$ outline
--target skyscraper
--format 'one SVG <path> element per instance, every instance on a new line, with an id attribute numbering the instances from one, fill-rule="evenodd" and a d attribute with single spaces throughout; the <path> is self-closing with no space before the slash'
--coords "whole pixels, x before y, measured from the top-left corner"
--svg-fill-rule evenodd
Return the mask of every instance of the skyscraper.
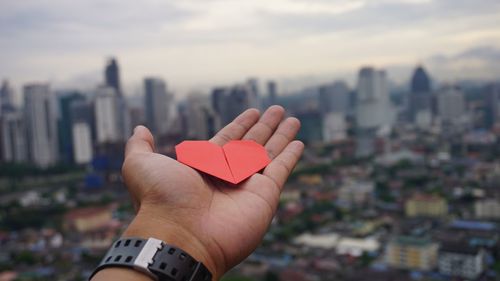
<path id="1" fill-rule="evenodd" d="M 386 72 L 382 70 L 376 70 L 372 68 L 366 67 L 360 70 L 358 78 L 356 110 L 357 126 L 362 129 L 376 129 L 385 126 L 391 126 L 394 120 L 394 112 L 389 99 L 389 94 L 387 84 Z"/>
<path id="2" fill-rule="evenodd" d="M 23 113 L 20 111 L 11 111 L 9 112 L 4 112 L 0 118 L 0 137 L 1 135 L 0 144 L 1 144 L 0 151 L 1 161 L 6 162 L 25 162 L 27 159 L 27 149 L 26 142 L 25 125 Z"/>
<path id="3" fill-rule="evenodd" d="M 95 107 L 94 108 L 95 101 L 85 100 L 77 100 L 72 103 L 70 107 L 71 113 L 71 123 L 73 124 L 82 122 L 88 124 L 91 129 L 91 134 L 93 143 L 96 140 Z"/>
<path id="4" fill-rule="evenodd" d="M 455 123 L 459 122 L 464 119 L 465 109 L 465 102 L 464 93 L 459 89 L 455 87 L 445 87 L 437 93 L 437 102 L 438 112 L 439 116 L 443 122 L 448 123 Z"/>
<path id="5" fill-rule="evenodd" d="M 89 163 L 92 159 L 93 155 L 93 147 L 92 142 L 91 129 L 88 123 L 82 122 L 77 122 L 72 124 L 72 135 L 73 155 L 72 155 L 74 163 L 81 165 L 81 164 L 85 164 Z"/>
<path id="6" fill-rule="evenodd" d="M 227 87 L 217 87 L 212 90 L 211 97 L 211 103 L 213 108 L 218 114 L 222 114 L 223 111 L 225 111 L 225 106 L 226 100 L 229 94 L 229 88 Z"/>
<path id="7" fill-rule="evenodd" d="M 14 91 L 10 85 L 9 84 L 7 80 L 4 80 L 1 87 L 0 88 L 0 115 L 2 112 L 13 111 L 14 109 Z"/>
<path id="8" fill-rule="evenodd" d="M 130 126 L 130 114 L 128 106 L 127 101 L 124 96 L 124 92 L 121 86 L 120 79 L 120 73 L 118 63 L 115 58 L 110 58 L 105 68 L 105 85 L 115 90 L 117 97 L 117 102 L 116 100 L 117 107 L 116 111 L 117 113 L 118 127 L 120 138 L 121 140 L 126 141 L 132 132 L 132 128 Z"/>
<path id="9" fill-rule="evenodd" d="M 429 76 L 427 74 L 425 70 L 422 66 L 418 66 L 415 70 L 411 80 L 411 92 L 414 93 L 426 93 L 430 92 L 431 89 Z"/>
<path id="10" fill-rule="evenodd" d="M 255 78 L 252 78 L 248 79 L 246 84 L 247 84 L 250 91 L 250 107 L 252 107 L 260 109 L 261 105 L 261 98 L 260 93 L 261 95 L 259 79 Z"/>
<path id="11" fill-rule="evenodd" d="M 252 88 L 247 85 L 243 84 L 244 85 L 236 85 L 231 88 L 230 93 L 227 99 L 226 112 L 222 115 L 224 124 L 228 124 L 230 122 L 235 118 L 241 113 L 247 109 L 251 107 L 256 107 L 256 102 L 257 104 L 255 92 L 253 92 Z"/>
<path id="12" fill-rule="evenodd" d="M 345 119 L 345 115 L 342 113 L 330 112 L 323 115 L 322 126 L 322 136 L 324 142 L 331 142 L 343 140 L 347 138 L 347 127 Z"/>
<path id="13" fill-rule="evenodd" d="M 119 142 L 122 139 L 120 130 L 119 109 L 119 98 L 114 88 L 105 86 L 100 86 L 97 90 L 95 98 L 95 114 L 96 130 L 97 144 L 106 144 Z"/>
<path id="14" fill-rule="evenodd" d="M 490 128 L 497 123 L 500 117 L 499 100 L 500 102 L 500 85 L 496 84 L 492 84 L 485 87 L 483 95 L 484 111 L 484 120 L 483 124 L 485 128 Z"/>
<path id="15" fill-rule="evenodd" d="M 212 108 L 210 99 L 205 96 L 192 94 L 192 95 L 188 96 L 185 106 L 183 114 L 185 129 L 184 127 L 185 138 L 196 139 L 207 139 L 213 136 L 219 126 L 219 119 L 213 108 Z"/>
<path id="16" fill-rule="evenodd" d="M 269 105 L 273 105 L 277 104 L 277 85 L 275 81 L 268 81 L 267 85 L 268 93 L 268 103 Z"/>
<path id="17" fill-rule="evenodd" d="M 58 153 L 57 118 L 56 113 L 55 100 L 48 84 L 36 83 L 24 85 L 23 90 L 28 141 L 29 157 L 32 162 L 41 167 L 47 167 L 56 163 L 58 159 Z"/>
<path id="18" fill-rule="evenodd" d="M 62 162 L 69 163 L 73 163 L 73 153 L 72 120 L 71 116 L 72 114 L 71 107 L 73 103 L 84 100 L 86 98 L 81 93 L 74 91 L 64 92 L 59 93 L 58 99 L 59 113 L 58 127 L 59 145 L 59 157 Z"/>
<path id="19" fill-rule="evenodd" d="M 381 129 L 391 127 L 395 118 L 395 113 L 390 102 L 386 74 L 384 70 L 376 70 L 366 66 L 359 71 L 356 100 L 356 119 L 357 123 L 356 136 L 357 145 L 356 154 L 361 157 L 370 155 L 374 152 L 377 133 Z"/>
<path id="20" fill-rule="evenodd" d="M 106 66 L 105 71 L 105 84 L 110 87 L 114 88 L 119 97 L 122 95 L 120 82 L 119 71 L 119 67 L 116 59 L 114 58 L 110 58 Z"/>
<path id="21" fill-rule="evenodd" d="M 221 125 L 225 125 L 232 121 L 238 115 L 245 110 L 251 107 L 257 107 L 257 102 L 256 97 L 252 89 L 253 88 L 246 83 L 244 84 L 238 84 L 231 87 L 221 87 L 215 88 L 212 92 L 211 100 L 212 106 L 215 111 L 219 116 L 221 121 Z"/>
<path id="22" fill-rule="evenodd" d="M 169 126 L 172 120 L 170 120 L 170 109 L 173 102 L 173 95 L 167 92 L 167 88 L 165 83 L 162 79 L 156 78 L 148 78 L 144 79 L 145 95 L 146 124 L 155 136 L 163 136 L 167 134 L 169 130 Z"/>
<path id="23" fill-rule="evenodd" d="M 71 103 L 70 109 L 71 111 L 71 122 L 72 144 L 73 149 L 72 154 L 74 163 L 81 165 L 89 163 L 93 157 L 93 151 L 95 139 L 95 113 L 93 103 L 87 100 L 78 100 Z"/>
<path id="24" fill-rule="evenodd" d="M 319 102 L 320 110 L 322 114 L 332 113 L 340 113 L 347 114 L 350 108 L 350 98 L 349 89 L 346 83 L 342 81 L 337 81 L 332 84 L 321 86 L 319 89 Z"/>
<path id="25" fill-rule="evenodd" d="M 432 99 L 431 92 L 430 79 L 425 70 L 422 66 L 418 66 L 415 70 L 411 80 L 411 89 L 408 102 L 408 109 L 410 120 L 415 121 L 419 113 L 424 112 L 424 113 L 432 111 Z"/>

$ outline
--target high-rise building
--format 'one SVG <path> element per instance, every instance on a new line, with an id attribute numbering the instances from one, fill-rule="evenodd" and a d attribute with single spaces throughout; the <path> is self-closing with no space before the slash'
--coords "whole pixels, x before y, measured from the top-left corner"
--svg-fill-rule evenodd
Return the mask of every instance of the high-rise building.
<path id="1" fill-rule="evenodd" d="M 97 90 L 95 98 L 95 113 L 96 131 L 97 143 L 99 144 L 116 143 L 122 140 L 122 135 L 120 131 L 119 112 L 119 98 L 114 88 L 105 86 L 100 86 Z"/>
<path id="2" fill-rule="evenodd" d="M 411 121 L 416 121 L 417 116 L 421 112 L 432 112 L 432 103 L 431 84 L 430 79 L 424 68 L 422 66 L 418 66 L 415 70 L 411 80 L 411 89 L 408 102 L 408 109 Z"/>
<path id="3" fill-rule="evenodd" d="M 71 126 L 73 154 L 73 160 L 75 164 L 82 165 L 88 163 L 93 159 L 94 145 L 96 139 L 95 120 L 95 113 L 93 103 L 87 100 L 77 100 L 72 103 L 70 107 L 71 109 Z"/>
<path id="4" fill-rule="evenodd" d="M 147 78 L 144 80 L 145 94 L 145 102 L 146 124 L 155 136 L 163 136 L 167 134 L 172 121 L 170 117 L 171 114 L 170 109 L 173 102 L 173 95 L 167 92 L 167 88 L 165 83 L 162 79 L 156 78 Z"/>
<path id="5" fill-rule="evenodd" d="M 91 129 L 88 123 L 82 122 L 77 122 L 72 125 L 72 135 L 73 155 L 72 155 L 74 163 L 81 165 L 82 164 L 87 164 L 92 160 L 93 156 L 93 147 L 92 142 Z"/>
<path id="6" fill-rule="evenodd" d="M 437 104 L 438 114 L 443 122 L 455 123 L 459 122 L 464 119 L 465 109 L 465 102 L 464 93 L 459 89 L 455 87 L 446 87 L 437 92 Z"/>
<path id="7" fill-rule="evenodd" d="M 415 70 L 411 81 L 411 92 L 414 93 L 429 93 L 431 90 L 431 82 L 429 77 L 425 70 L 422 66 L 418 66 Z"/>
<path id="8" fill-rule="evenodd" d="M 500 85 L 496 84 L 492 84 L 487 86 L 484 90 L 484 96 L 483 100 L 484 104 L 484 128 L 490 128 L 497 123 L 500 117 L 500 111 L 499 107 L 500 97 Z"/>
<path id="9" fill-rule="evenodd" d="M 218 114 L 222 114 L 226 109 L 225 108 L 226 100 L 229 94 L 230 90 L 228 87 L 217 87 L 212 90 L 211 97 L 211 101 L 212 107 Z"/>
<path id="10" fill-rule="evenodd" d="M 267 85 L 268 93 L 268 105 L 273 105 L 277 104 L 277 85 L 275 81 L 268 81 Z"/>
<path id="11" fill-rule="evenodd" d="M 23 91 L 24 93 L 24 99 L 26 122 L 26 130 L 27 128 L 29 159 L 35 164 L 41 167 L 47 167 L 56 163 L 58 159 L 58 146 L 57 123 L 55 100 L 54 96 L 48 84 L 36 83 L 24 85 Z"/>
<path id="12" fill-rule="evenodd" d="M 65 92 L 59 93 L 58 101 L 59 111 L 58 129 L 59 143 L 59 158 L 62 162 L 69 163 L 74 163 L 73 154 L 73 149 L 72 124 L 72 104 L 78 101 L 85 100 L 85 96 L 80 93 L 76 91 L 71 91 L 69 92 Z"/>
<path id="13" fill-rule="evenodd" d="M 251 87 L 247 84 L 239 84 L 231 87 L 230 88 L 222 87 L 215 88 L 212 92 L 211 99 L 212 106 L 214 110 L 219 116 L 221 121 L 221 125 L 225 125 L 232 121 L 236 117 L 245 110 L 251 107 L 257 107 L 257 102 L 256 97 Z"/>
<path id="14" fill-rule="evenodd" d="M 330 112 L 323 115 L 323 130 L 322 134 L 324 142 L 331 142 L 345 140 L 347 137 L 347 127 L 345 117 L 343 113 Z"/>
<path id="15" fill-rule="evenodd" d="M 301 123 L 301 128 L 297 135 L 297 139 L 298 139 L 307 143 L 319 143 L 323 141 L 323 116 L 317 111 L 306 111 L 304 112 L 299 112 L 295 114 L 295 117 L 299 119 Z"/>
<path id="16" fill-rule="evenodd" d="M 119 97 L 122 95 L 120 82 L 119 71 L 119 67 L 116 59 L 114 58 L 110 58 L 106 66 L 105 71 L 105 84 L 110 87 L 114 88 Z"/>
<path id="17" fill-rule="evenodd" d="M 194 94 L 189 96 L 183 109 L 184 129 L 185 137 L 192 139 L 207 139 L 213 136 L 218 128 L 220 127 L 218 115 L 216 113 L 212 108 L 210 99 L 204 96 Z"/>
<path id="18" fill-rule="evenodd" d="M 130 113 L 127 101 L 124 96 L 124 92 L 121 86 L 120 79 L 120 72 L 117 60 L 114 58 L 110 58 L 105 68 L 105 85 L 114 89 L 118 97 L 116 103 L 117 103 L 118 127 L 120 139 L 126 141 L 131 134 L 132 130 L 130 126 Z"/>
<path id="19" fill-rule="evenodd" d="M 245 85 L 237 85 L 232 87 L 231 91 L 227 100 L 226 113 L 223 117 L 224 117 L 224 123 L 226 124 L 230 122 L 235 118 L 241 113 L 247 109 L 255 105 L 256 103 L 254 93 L 251 88 Z"/>
<path id="20" fill-rule="evenodd" d="M 139 125 L 143 125 L 147 123 L 145 123 L 146 117 L 145 119 L 146 112 L 145 114 L 145 109 L 142 102 L 140 105 L 136 104 L 130 104 L 129 102 L 130 123 L 130 128 L 134 128 Z"/>
<path id="21" fill-rule="evenodd" d="M 360 157 L 372 155 L 375 151 L 377 137 L 380 137 L 379 132 L 384 132 L 389 130 L 393 123 L 395 118 L 395 112 L 390 102 L 386 74 L 384 70 L 376 70 L 369 67 L 365 67 L 360 70 L 358 80 L 355 107 L 357 125 L 356 132 L 356 154 Z"/>
<path id="22" fill-rule="evenodd" d="M 250 102 L 249 107 L 252 107 L 260 109 L 261 105 L 261 98 L 260 93 L 261 95 L 259 79 L 255 78 L 251 78 L 247 80 L 247 85 L 250 91 Z"/>
<path id="23" fill-rule="evenodd" d="M 6 162 L 25 162 L 27 159 L 27 151 L 24 118 L 22 111 L 11 111 L 9 112 L 4 112 L 0 118 L 0 145 L 1 143 L 0 151 L 1 161 Z"/>
<path id="24" fill-rule="evenodd" d="M 4 112 L 11 111 L 13 111 L 15 107 L 14 106 L 14 91 L 10 85 L 9 84 L 7 80 L 4 80 L 1 87 L 0 88 L 0 114 Z"/>
<path id="25" fill-rule="evenodd" d="M 386 74 L 384 70 L 376 70 L 372 68 L 366 67 L 361 69 L 358 78 L 356 109 L 356 116 L 358 128 L 363 129 L 376 129 L 385 126 L 391 126 L 394 120 L 395 114 L 390 102 Z"/>
<path id="26" fill-rule="evenodd" d="M 347 114 L 350 108 L 350 91 L 346 83 L 342 81 L 337 81 L 332 84 L 321 86 L 319 89 L 319 103 L 320 111 L 324 114 L 333 112 Z"/>

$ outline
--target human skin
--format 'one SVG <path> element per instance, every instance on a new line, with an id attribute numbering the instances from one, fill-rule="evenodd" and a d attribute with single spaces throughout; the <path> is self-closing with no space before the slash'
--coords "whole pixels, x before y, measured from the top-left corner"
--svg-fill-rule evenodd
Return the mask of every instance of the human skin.
<path id="1" fill-rule="evenodd" d="M 213 275 L 213 280 L 219 280 L 223 274 L 246 258 L 260 243 L 276 211 L 283 185 L 302 154 L 304 147 L 303 143 L 294 139 L 300 127 L 299 120 L 292 117 L 284 119 L 284 109 L 279 106 L 271 106 L 261 116 L 258 110 L 250 109 L 241 114 L 232 122 L 218 132 L 209 142 L 222 146 L 230 140 L 253 140 L 265 147 L 272 161 L 261 173 L 257 173 L 236 186 L 199 173 L 195 170 L 173 159 L 155 152 L 154 140 L 149 130 L 142 126 L 138 126 L 127 144 L 122 172 L 124 181 L 132 198 L 137 214 L 121 237 L 157 238 L 182 249 L 206 266 Z M 152 280 L 146 275 L 131 269 L 121 268 L 108 268 L 100 271 L 93 277 L 91 281 L 114 280 L 129 281 Z"/>

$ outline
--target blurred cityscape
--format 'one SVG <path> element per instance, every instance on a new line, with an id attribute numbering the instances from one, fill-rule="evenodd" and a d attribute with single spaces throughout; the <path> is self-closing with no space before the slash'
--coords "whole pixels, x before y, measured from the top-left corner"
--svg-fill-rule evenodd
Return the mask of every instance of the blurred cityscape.
<path id="1" fill-rule="evenodd" d="M 308 280 L 312 281 L 327 280 L 500 280 L 500 83 L 467 81 L 445 84 L 433 79 L 423 66 L 416 66 L 408 85 L 392 85 L 383 69 L 364 67 L 359 70 L 355 85 L 339 80 L 290 93 L 282 93 L 277 82 L 251 78 L 234 85 L 221 85 L 204 94 L 192 94 L 178 102 L 163 77 L 145 77 L 142 96 L 126 95 L 121 85 L 119 61 L 112 57 L 105 64 L 102 84 L 89 91 L 52 89 L 48 83 L 31 83 L 22 85 L 23 107 L 14 104 L 14 85 L 4 80 L 0 92 L 0 280 L 85 280 L 110 245 L 128 224 L 134 213 L 120 174 L 125 142 L 136 125 L 144 124 L 154 133 L 158 152 L 174 157 L 174 145 L 185 139 L 207 139 L 244 110 L 251 107 L 263 109 L 274 104 L 285 106 L 288 115 L 301 119 L 302 125 L 298 138 L 306 143 L 306 152 L 284 188 L 277 214 L 261 246 L 247 259 L 227 274 L 224 280 Z"/>

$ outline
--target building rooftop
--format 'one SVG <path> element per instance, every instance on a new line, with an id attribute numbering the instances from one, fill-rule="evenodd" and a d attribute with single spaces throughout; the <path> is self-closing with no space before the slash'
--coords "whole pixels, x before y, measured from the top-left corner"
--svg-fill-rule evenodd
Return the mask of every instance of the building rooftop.
<path id="1" fill-rule="evenodd" d="M 417 194 L 410 198 L 410 200 L 419 201 L 434 202 L 438 202 L 443 200 L 444 199 L 438 196 L 427 194 Z"/>
<path id="2" fill-rule="evenodd" d="M 339 234 L 334 233 L 315 235 L 308 233 L 306 233 L 299 236 L 294 239 L 294 243 L 307 246 L 309 247 L 322 248 L 334 248 L 337 244 L 340 238 Z"/>
<path id="3" fill-rule="evenodd" d="M 399 236 L 393 240 L 393 243 L 400 245 L 407 246 L 414 246 L 421 247 L 429 245 L 433 243 L 429 238 L 425 237 L 421 237 L 403 236 Z"/>
<path id="4" fill-rule="evenodd" d="M 461 220 L 455 220 L 449 225 L 451 228 L 455 228 L 469 230 L 470 230 L 493 231 L 497 229 L 497 228 L 496 224 L 488 222 L 473 221 Z"/>
<path id="5" fill-rule="evenodd" d="M 454 253 L 458 254 L 477 255 L 480 251 L 481 250 L 477 247 L 473 247 L 469 245 L 465 242 L 466 243 L 454 242 L 446 242 L 441 244 L 439 251 L 442 253 Z"/>

